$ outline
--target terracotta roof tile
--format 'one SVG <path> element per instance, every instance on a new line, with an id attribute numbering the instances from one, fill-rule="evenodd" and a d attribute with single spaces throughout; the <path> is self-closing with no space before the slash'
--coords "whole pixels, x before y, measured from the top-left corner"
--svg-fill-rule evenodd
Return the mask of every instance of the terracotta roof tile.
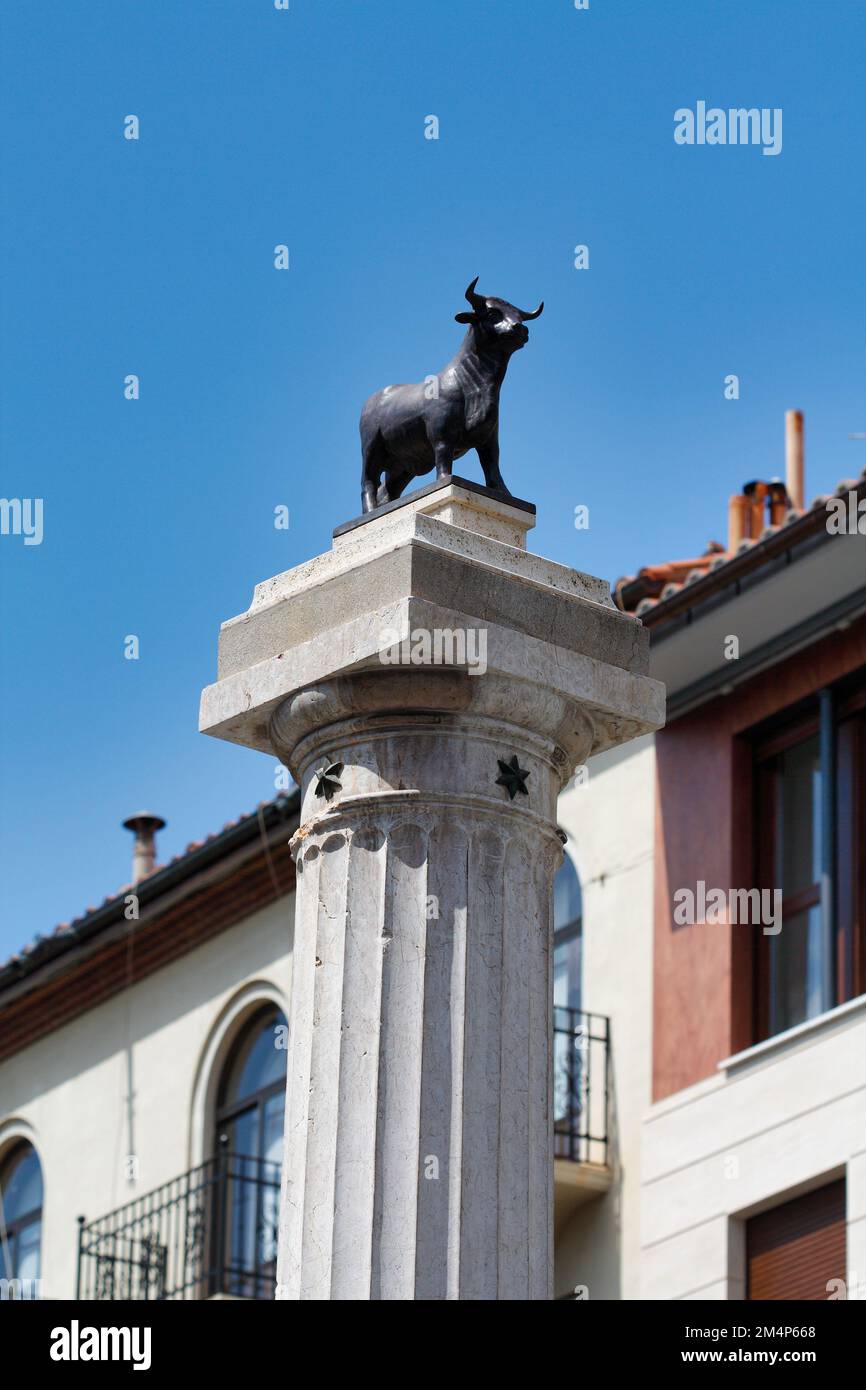
<path id="1" fill-rule="evenodd" d="M 821 493 L 815 496 L 806 508 L 789 507 L 781 523 L 765 525 L 759 539 L 744 537 L 732 554 L 717 541 L 710 542 L 705 553 L 696 559 L 678 560 L 644 566 L 635 573 L 624 576 L 614 586 L 614 599 L 621 609 L 641 617 L 656 609 L 667 600 L 676 597 L 685 588 L 695 585 L 709 574 L 714 574 L 761 543 L 783 535 L 787 530 L 805 518 L 824 509 L 832 497 L 843 497 L 851 491 L 863 490 L 866 483 L 866 467 L 858 477 L 841 479 L 832 493 Z"/>

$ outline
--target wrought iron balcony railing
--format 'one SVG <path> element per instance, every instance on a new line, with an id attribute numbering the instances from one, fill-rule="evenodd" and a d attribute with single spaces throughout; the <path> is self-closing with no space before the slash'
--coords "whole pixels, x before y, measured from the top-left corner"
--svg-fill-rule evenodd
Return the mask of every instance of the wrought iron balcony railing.
<path id="1" fill-rule="evenodd" d="M 554 1122 L 554 1152 L 556 1158 L 606 1165 L 608 1161 L 608 1140 L 610 1096 L 610 1022 L 607 1017 L 554 1005 L 553 1070 Z"/>
<path id="2" fill-rule="evenodd" d="M 77 1298 L 85 1300 L 164 1300 L 203 1299 L 219 1295 L 258 1299 L 274 1298 L 279 1202 L 280 1164 L 221 1151 L 216 1157 L 108 1215 L 88 1223 L 80 1218 L 79 1231 Z"/>

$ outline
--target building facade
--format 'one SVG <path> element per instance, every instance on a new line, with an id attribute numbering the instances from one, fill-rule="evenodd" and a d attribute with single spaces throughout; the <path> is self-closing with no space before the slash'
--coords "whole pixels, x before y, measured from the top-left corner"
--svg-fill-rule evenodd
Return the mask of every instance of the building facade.
<path id="1" fill-rule="evenodd" d="M 841 509 L 856 516 L 866 494 L 865 478 L 847 479 L 805 510 L 802 500 L 802 421 L 789 418 L 789 476 L 785 483 L 752 483 L 731 500 L 729 548 L 713 547 L 686 572 L 647 571 L 620 584 L 620 601 L 638 611 L 652 631 L 654 674 L 667 683 L 669 723 L 656 739 L 652 1091 L 642 1135 L 641 1296 L 658 1299 L 858 1298 L 866 1256 L 866 859 L 863 852 L 866 805 L 866 541 L 858 529 L 836 525 Z"/>

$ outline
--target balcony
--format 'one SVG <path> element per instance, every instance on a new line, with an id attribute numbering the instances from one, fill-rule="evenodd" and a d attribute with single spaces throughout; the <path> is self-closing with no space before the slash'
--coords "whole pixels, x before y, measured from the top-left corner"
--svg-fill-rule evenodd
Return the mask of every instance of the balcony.
<path id="1" fill-rule="evenodd" d="M 553 1048 L 554 1147 L 555 1221 L 558 1229 L 577 1207 L 607 1191 L 611 1183 L 609 1152 L 610 1070 L 610 1023 L 607 1017 L 555 1005 Z"/>
<path id="2" fill-rule="evenodd" d="M 216 1157 L 108 1215 L 79 1226 L 77 1298 L 85 1300 L 173 1300 L 219 1298 L 273 1299 L 274 1295 L 279 1205 L 280 1164 L 221 1151 Z"/>

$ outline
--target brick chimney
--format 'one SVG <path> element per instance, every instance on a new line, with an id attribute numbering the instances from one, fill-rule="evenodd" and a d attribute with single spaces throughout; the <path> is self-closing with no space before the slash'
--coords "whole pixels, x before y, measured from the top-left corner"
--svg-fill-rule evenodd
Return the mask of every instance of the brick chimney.
<path id="1" fill-rule="evenodd" d="M 746 484 L 740 493 L 730 496 L 728 515 L 728 555 L 736 554 L 743 540 L 758 541 L 767 525 L 778 526 L 784 524 L 788 510 L 802 511 L 804 507 L 804 428 L 802 411 L 789 410 L 785 416 L 785 451 L 786 473 L 785 479 L 755 480 Z"/>

